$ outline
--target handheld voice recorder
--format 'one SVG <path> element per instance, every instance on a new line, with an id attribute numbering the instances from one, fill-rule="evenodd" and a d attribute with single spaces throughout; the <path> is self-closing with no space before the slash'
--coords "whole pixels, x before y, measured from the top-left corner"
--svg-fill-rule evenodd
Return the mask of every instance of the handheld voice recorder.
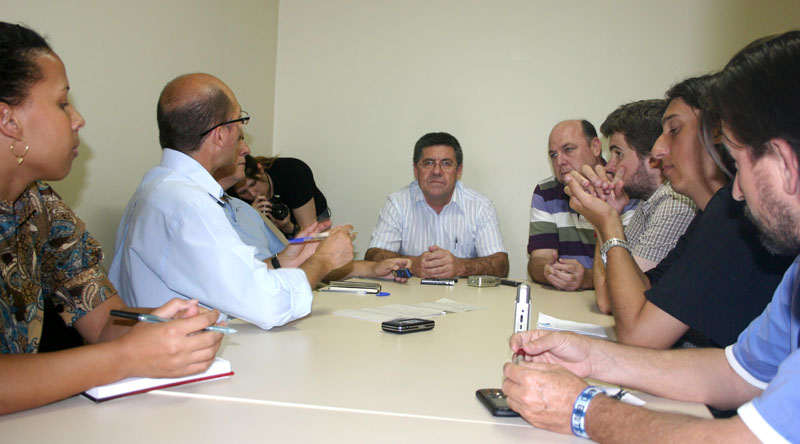
<path id="1" fill-rule="evenodd" d="M 530 296 L 530 286 L 526 284 L 520 284 L 517 288 L 517 293 L 515 305 L 514 330 L 514 333 L 517 333 L 529 330 L 529 323 L 531 303 Z"/>

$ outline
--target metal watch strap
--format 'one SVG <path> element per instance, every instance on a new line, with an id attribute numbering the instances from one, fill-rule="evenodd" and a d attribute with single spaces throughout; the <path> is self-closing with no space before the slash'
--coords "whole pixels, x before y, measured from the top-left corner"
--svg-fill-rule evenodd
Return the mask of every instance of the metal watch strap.
<path id="1" fill-rule="evenodd" d="M 601 259 L 605 267 L 607 263 L 607 254 L 610 249 L 614 247 L 622 247 L 626 249 L 630 254 L 630 247 L 628 243 L 624 240 L 619 238 L 610 238 L 603 243 L 600 250 Z"/>

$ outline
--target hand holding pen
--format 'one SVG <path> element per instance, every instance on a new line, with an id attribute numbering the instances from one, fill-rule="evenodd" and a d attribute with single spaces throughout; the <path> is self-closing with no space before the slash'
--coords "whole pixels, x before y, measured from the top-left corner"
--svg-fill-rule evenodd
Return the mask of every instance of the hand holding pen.
<path id="1" fill-rule="evenodd" d="M 116 310 L 111 310 L 110 314 L 117 317 L 149 323 L 165 323 L 171 321 L 171 319 L 162 318 L 152 314 L 146 313 L 139 313 Z M 215 325 L 211 325 L 202 329 L 203 331 L 207 331 L 228 334 L 232 334 L 238 332 L 235 329 L 227 327 Z"/>
<path id="2" fill-rule="evenodd" d="M 219 348 L 223 335 L 215 332 L 196 334 L 206 328 L 215 324 L 220 314 L 217 310 L 200 311 L 197 300 L 186 300 L 176 298 L 153 310 L 151 314 L 169 321 L 156 323 L 139 322 L 134 325 L 115 341 L 112 348 L 116 356 L 111 364 L 117 378 L 132 377 L 148 377 L 157 378 L 186 376 L 204 371 L 211 365 Z M 120 304 L 119 308 L 127 308 Z"/>

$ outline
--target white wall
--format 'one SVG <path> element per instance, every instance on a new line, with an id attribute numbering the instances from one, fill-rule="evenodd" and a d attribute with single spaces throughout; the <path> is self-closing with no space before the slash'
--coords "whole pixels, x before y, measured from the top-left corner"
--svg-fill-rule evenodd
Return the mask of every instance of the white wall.
<path id="1" fill-rule="evenodd" d="M 183 73 L 201 71 L 217 75 L 233 89 L 244 109 L 250 112 L 252 119 L 247 129 L 248 142 L 271 151 L 274 101 L 274 83 L 277 36 L 278 0 L 230 0 L 223 2 L 208 0 L 66 1 L 0 0 L 1 20 L 24 23 L 48 37 L 50 44 L 65 62 L 71 86 L 71 99 L 88 122 L 81 132 L 80 153 L 68 178 L 52 185 L 86 222 L 90 232 L 103 244 L 108 267 L 114 250 L 115 232 L 125 205 L 145 172 L 159 161 L 161 153 L 155 117 L 156 103 L 161 90 L 168 81 Z"/>
<path id="2" fill-rule="evenodd" d="M 734 52 L 756 37 L 800 25 L 800 2 L 706 0 L 640 1 L 421 0 L 387 1 L 362 0 L 296 0 L 280 2 L 274 152 L 302 158 L 311 165 L 318 183 L 329 200 L 336 223 L 350 222 L 358 229 L 357 251 L 362 256 L 386 195 L 413 180 L 411 162 L 413 143 L 426 131 L 449 131 L 459 139 L 465 152 L 464 182 L 494 199 L 510 257 L 512 278 L 526 278 L 526 251 L 530 198 L 536 182 L 551 174 L 545 153 L 547 137 L 556 121 L 585 116 L 598 126 L 617 105 L 633 100 L 661 97 L 669 85 L 690 75 L 719 69 Z"/>
<path id="3" fill-rule="evenodd" d="M 86 119 L 79 156 L 68 179 L 54 185 L 103 244 L 109 261 L 121 212 L 144 172 L 159 161 L 155 108 L 158 93 L 167 81 L 184 72 L 203 71 L 218 75 L 231 86 L 253 119 L 246 131 L 254 153 L 298 156 L 309 162 L 331 205 L 336 223 L 352 222 L 358 231 L 357 249 L 362 256 L 385 195 L 411 181 L 411 150 L 416 139 L 425 132 L 445 129 L 458 137 L 465 150 L 464 182 L 495 199 L 510 256 L 512 277 L 524 278 L 529 200 L 536 181 L 550 174 L 544 153 L 547 135 L 555 121 L 585 116 L 598 125 L 613 108 L 626 101 L 661 96 L 668 85 L 688 75 L 719 68 L 742 45 L 756 37 L 800 24 L 800 1 L 703 0 L 646 1 L 440 0 L 377 1 L 373 0 L 287 0 L 269 0 L 71 1 L 0 0 L 3 21 L 24 22 L 46 35 L 65 62 L 72 87 L 71 98 Z"/>

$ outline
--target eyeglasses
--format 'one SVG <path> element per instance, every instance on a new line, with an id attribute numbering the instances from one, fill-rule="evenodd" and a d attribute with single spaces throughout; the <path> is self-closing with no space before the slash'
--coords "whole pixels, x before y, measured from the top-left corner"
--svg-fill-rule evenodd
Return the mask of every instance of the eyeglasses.
<path id="1" fill-rule="evenodd" d="M 453 160 L 449 159 L 443 159 L 438 161 L 433 159 L 424 159 L 417 163 L 421 169 L 427 171 L 431 170 L 438 164 L 443 171 L 450 172 L 456 168 L 456 164 Z"/>
<path id="2" fill-rule="evenodd" d="M 239 118 L 224 122 L 218 124 L 203 132 L 198 136 L 201 138 L 215 129 L 221 126 L 229 124 L 238 122 L 242 122 L 243 125 L 247 125 L 250 119 L 249 113 L 243 110 L 241 112 L 242 116 Z"/>

